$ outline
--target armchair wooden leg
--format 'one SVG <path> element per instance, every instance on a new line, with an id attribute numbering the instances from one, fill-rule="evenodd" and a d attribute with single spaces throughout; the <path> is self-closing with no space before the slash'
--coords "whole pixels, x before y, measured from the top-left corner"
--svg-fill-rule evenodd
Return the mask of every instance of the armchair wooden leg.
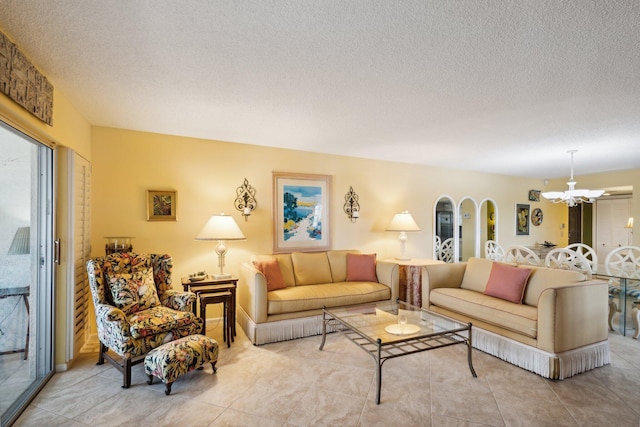
<path id="1" fill-rule="evenodd" d="M 103 365 L 104 363 L 104 353 L 109 350 L 108 349 L 101 341 L 100 344 L 99 356 L 98 360 L 97 365 Z"/>
<path id="2" fill-rule="evenodd" d="M 131 381 L 131 373 L 132 359 L 126 355 L 123 359 L 123 385 L 122 387 L 126 389 L 130 387 Z"/>

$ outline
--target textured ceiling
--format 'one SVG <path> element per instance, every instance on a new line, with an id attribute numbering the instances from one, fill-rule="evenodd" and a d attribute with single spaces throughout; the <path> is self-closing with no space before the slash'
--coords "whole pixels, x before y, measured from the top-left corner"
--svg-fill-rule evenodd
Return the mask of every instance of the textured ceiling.
<path id="1" fill-rule="evenodd" d="M 115 127 L 178 135 L 540 178 L 563 177 L 569 175 L 569 149 L 576 149 L 575 172 L 578 181 L 581 174 L 640 168 L 640 1 L 466 0 L 367 1 L 323 0 L 141 1 L 119 0 L 0 0 L 0 27 L 93 125 Z"/>

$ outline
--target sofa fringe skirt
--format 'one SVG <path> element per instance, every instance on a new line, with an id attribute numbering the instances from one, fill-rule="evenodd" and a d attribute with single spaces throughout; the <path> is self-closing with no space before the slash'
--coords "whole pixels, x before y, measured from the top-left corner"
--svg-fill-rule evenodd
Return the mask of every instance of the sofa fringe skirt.
<path id="1" fill-rule="evenodd" d="M 580 373 L 585 372 L 610 363 L 610 355 L 609 344 L 607 340 L 565 352 L 555 354 L 536 349 L 500 335 L 475 327 L 473 327 L 473 347 L 522 368 L 551 379 L 565 379 Z"/>

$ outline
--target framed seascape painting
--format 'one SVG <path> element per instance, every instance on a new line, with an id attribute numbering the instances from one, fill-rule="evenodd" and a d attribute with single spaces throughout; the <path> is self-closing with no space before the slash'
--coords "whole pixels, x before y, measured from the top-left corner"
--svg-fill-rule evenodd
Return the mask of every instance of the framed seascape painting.
<path id="1" fill-rule="evenodd" d="M 177 203 L 177 191 L 165 191 L 147 190 L 147 221 L 176 221 Z"/>
<path id="2" fill-rule="evenodd" d="M 304 174 L 273 172 L 274 243 L 273 252 L 280 253 L 298 251 L 320 251 L 330 249 L 330 211 L 331 189 L 331 176 L 327 175 Z"/>
<path id="3" fill-rule="evenodd" d="M 530 204 L 516 204 L 515 220 L 516 222 L 516 235 L 529 235 L 529 228 Z"/>

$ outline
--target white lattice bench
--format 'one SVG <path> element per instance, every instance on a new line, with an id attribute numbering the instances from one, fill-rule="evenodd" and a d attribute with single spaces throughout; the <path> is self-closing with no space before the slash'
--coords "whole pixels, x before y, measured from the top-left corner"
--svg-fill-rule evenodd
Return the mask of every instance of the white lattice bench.
<path id="1" fill-rule="evenodd" d="M 207 363 L 211 363 L 214 374 L 217 370 L 216 365 L 219 350 L 217 341 L 212 338 L 202 335 L 191 335 L 165 344 L 150 351 L 146 356 L 144 361 L 145 371 L 149 378 L 147 382 L 150 386 L 153 382 L 153 376 L 160 378 L 166 385 L 165 394 L 170 395 L 172 383 L 180 376 L 201 367 Z"/>

